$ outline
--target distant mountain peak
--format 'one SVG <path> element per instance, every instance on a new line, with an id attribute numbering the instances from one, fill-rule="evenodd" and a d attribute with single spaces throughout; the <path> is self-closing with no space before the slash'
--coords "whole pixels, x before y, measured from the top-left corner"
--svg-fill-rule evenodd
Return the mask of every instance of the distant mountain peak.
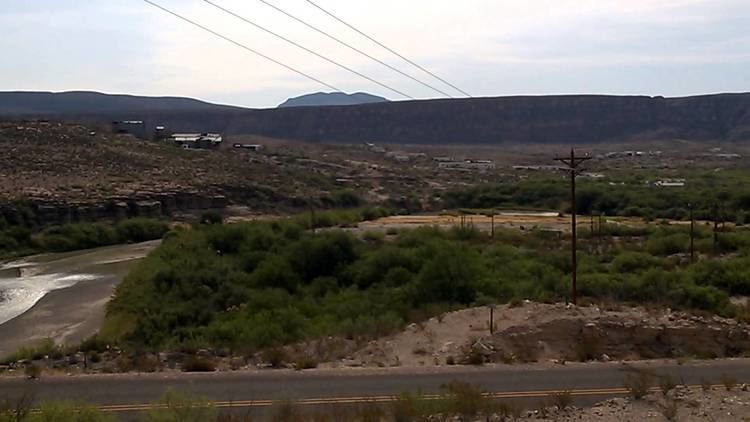
<path id="1" fill-rule="evenodd" d="M 278 106 L 280 108 L 314 106 L 331 106 L 352 105 L 388 102 L 389 100 L 385 98 L 362 92 L 348 94 L 340 92 L 334 92 L 328 93 L 322 92 L 318 92 L 291 98 Z"/>

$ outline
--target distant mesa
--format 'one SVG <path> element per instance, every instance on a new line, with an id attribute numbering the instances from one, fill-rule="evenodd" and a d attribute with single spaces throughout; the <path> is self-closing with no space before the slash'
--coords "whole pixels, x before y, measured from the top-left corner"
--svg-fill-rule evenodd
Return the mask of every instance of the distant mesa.
<path id="1" fill-rule="evenodd" d="M 365 104 L 388 102 L 389 100 L 385 98 L 361 92 L 350 94 L 335 92 L 330 93 L 318 92 L 288 99 L 277 107 L 281 108 L 315 106 L 339 106 Z"/>
<path id="2" fill-rule="evenodd" d="M 664 98 L 646 96 L 566 95 L 494 97 L 392 101 L 366 94 L 318 93 L 291 99 L 276 109 L 253 109 L 214 104 L 188 98 L 111 95 L 88 92 L 49 93 L 39 92 L 0 92 L 0 120 L 41 119 L 90 124 L 108 125 L 115 121 L 139 121 L 150 131 L 158 126 L 184 133 L 220 133 L 225 141 L 234 135 L 248 135 L 297 141 L 360 144 L 366 140 L 379 144 L 468 145 L 521 144 L 620 144 L 632 141 L 676 140 L 715 142 L 750 142 L 750 93 L 732 93 Z M 324 106 L 334 104 L 358 104 L 353 106 Z"/>
<path id="3" fill-rule="evenodd" d="M 152 97 L 128 95 L 117 95 L 88 91 L 48 92 L 32 91 L 10 91 L 0 93 L 0 115 L 7 116 L 44 116 L 51 117 L 62 114 L 69 115 L 81 115 L 112 114 L 121 116 L 124 112 L 128 114 L 128 119 L 141 120 L 146 113 L 161 112 L 206 112 L 210 111 L 231 112 L 243 109 L 238 107 L 213 104 L 191 98 L 177 97 Z"/>

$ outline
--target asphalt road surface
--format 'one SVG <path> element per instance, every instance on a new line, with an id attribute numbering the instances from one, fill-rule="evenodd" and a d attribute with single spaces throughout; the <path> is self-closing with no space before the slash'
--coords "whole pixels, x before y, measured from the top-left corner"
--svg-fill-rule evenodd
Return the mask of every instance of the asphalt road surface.
<path id="1" fill-rule="evenodd" d="M 590 403 L 614 396 L 627 395 L 622 383 L 628 375 L 642 370 L 655 375 L 670 375 L 676 383 L 697 386 L 707 381 L 718 386 L 726 376 L 731 376 L 739 383 L 750 383 L 750 359 L 730 359 L 679 364 L 674 362 L 652 362 L 631 364 L 599 363 L 556 365 L 508 365 L 472 367 L 309 370 L 300 372 L 273 370 L 196 374 L 166 373 L 132 375 L 95 375 L 60 377 L 45 377 L 39 380 L 28 380 L 18 377 L 0 378 L 0 400 L 30 394 L 37 400 L 61 400 L 91 403 L 107 411 L 130 414 L 152 407 L 167 389 L 194 394 L 212 400 L 216 407 L 242 409 L 267 407 L 284 400 L 292 400 L 301 405 L 331 405 L 373 401 L 391 401 L 394 395 L 407 391 L 435 394 L 440 392 L 441 385 L 457 380 L 477 385 L 493 397 L 500 399 L 542 399 L 558 391 L 569 391 L 578 403 Z"/>

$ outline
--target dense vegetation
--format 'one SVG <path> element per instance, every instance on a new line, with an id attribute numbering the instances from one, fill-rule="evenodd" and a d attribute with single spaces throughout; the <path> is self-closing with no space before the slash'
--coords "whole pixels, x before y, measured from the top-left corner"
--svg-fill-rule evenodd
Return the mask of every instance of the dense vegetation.
<path id="1" fill-rule="evenodd" d="M 450 307 L 528 299 L 543 301 L 565 300 L 569 292 L 569 256 L 566 239 L 555 239 L 543 232 L 498 231 L 494 239 L 469 227 L 451 229 L 421 228 L 386 236 L 381 233 L 358 234 L 336 229 L 310 231 L 304 218 L 271 222 L 233 225 L 205 224 L 167 235 L 162 246 L 139 265 L 117 289 L 100 336 L 106 339 L 137 347 L 168 348 L 207 346 L 224 347 L 241 352 L 329 335 L 368 338 L 389 333 L 406 323 Z M 714 249 L 710 231 L 700 228 L 696 246 L 703 258 L 692 264 L 685 255 L 689 244 L 686 228 L 654 224 L 635 230 L 614 225 L 602 227 L 607 239 L 584 239 L 580 256 L 580 294 L 593 298 L 706 310 L 730 316 L 736 311 L 728 295 L 750 294 L 750 256 L 746 254 L 750 233 L 742 231 L 721 234 L 716 253 L 733 253 L 732 258 L 710 259 Z"/>
<path id="2" fill-rule="evenodd" d="M 660 178 L 652 174 L 618 176 L 615 172 L 609 177 L 601 180 L 579 179 L 576 202 L 578 213 L 586 215 L 592 213 L 596 215 L 603 213 L 610 216 L 634 216 L 648 218 L 686 219 L 689 215 L 689 205 L 693 206 L 695 218 L 708 220 L 713 218 L 742 223 L 750 223 L 750 190 L 746 187 L 749 180 L 745 174 L 729 171 L 718 174 L 713 172 L 702 173 L 698 172 L 688 175 L 685 187 L 659 187 L 652 184 Z M 485 185 L 444 193 L 442 197 L 446 208 L 532 208 L 570 211 L 570 183 L 563 177 L 553 178 L 535 177 L 516 182 Z"/>
<path id="3" fill-rule="evenodd" d="M 122 243 L 139 242 L 161 238 L 170 229 L 165 221 L 139 218 L 123 220 L 113 223 L 74 223 L 48 227 L 35 233 L 32 225 L 22 220 L 15 222 L 9 222 L 0 215 L 0 258 L 16 256 L 42 252 L 60 252 L 91 248 Z"/>

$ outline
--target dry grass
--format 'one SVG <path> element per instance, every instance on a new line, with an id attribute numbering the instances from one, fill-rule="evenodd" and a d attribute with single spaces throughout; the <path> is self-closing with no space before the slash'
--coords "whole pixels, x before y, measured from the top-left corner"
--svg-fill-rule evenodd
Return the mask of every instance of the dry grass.
<path id="1" fill-rule="evenodd" d="M 637 373 L 628 375 L 625 380 L 624 385 L 631 397 L 637 400 L 641 399 L 647 395 L 652 385 L 652 376 L 644 372 L 639 372 Z"/>

